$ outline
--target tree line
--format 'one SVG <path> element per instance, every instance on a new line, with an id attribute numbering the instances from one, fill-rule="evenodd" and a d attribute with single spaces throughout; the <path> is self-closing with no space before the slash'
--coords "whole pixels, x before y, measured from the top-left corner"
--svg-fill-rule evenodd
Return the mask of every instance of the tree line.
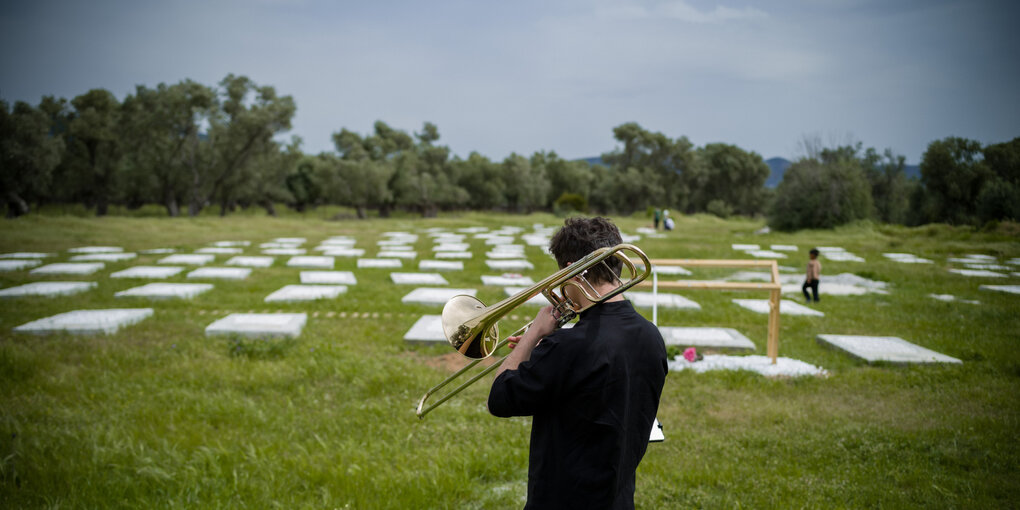
<path id="1" fill-rule="evenodd" d="M 760 155 L 723 142 L 696 147 L 684 136 L 675 139 L 628 122 L 612 129 L 618 149 L 602 155 L 602 164 L 565 160 L 553 152 L 540 151 L 528 156 L 513 153 L 498 162 L 474 152 L 461 159 L 440 143 L 438 127 L 426 121 L 419 132 L 407 133 L 378 120 L 369 134 L 342 129 L 332 134 L 335 150 L 306 155 L 297 136 L 284 144 L 279 137 L 288 131 L 297 106 L 292 98 L 242 76 L 228 75 L 215 88 L 188 80 L 152 88 L 140 85 L 120 102 L 109 90 L 93 89 L 70 100 L 45 96 L 38 105 L 0 102 L 0 189 L 8 217 L 17 217 L 48 203 L 82 203 L 104 216 L 112 203 L 130 208 L 159 203 L 169 216 L 194 215 L 215 206 L 222 216 L 240 208 L 261 207 L 274 216 L 280 203 L 299 211 L 324 205 L 350 206 L 361 219 L 373 214 L 385 217 L 398 208 L 431 217 L 444 210 L 493 210 L 523 213 L 542 210 L 629 214 L 654 208 L 669 208 L 678 212 L 752 216 L 766 214 L 774 228 L 828 227 L 866 217 L 897 223 L 939 221 L 964 222 L 1017 217 L 1017 141 L 984 148 L 969 140 L 949 139 L 933 143 L 925 154 L 920 183 L 905 178 L 903 157 L 855 146 L 818 149 L 793 164 L 775 192 L 764 187 L 770 171 Z M 967 175 L 966 193 L 960 192 L 960 172 Z"/>

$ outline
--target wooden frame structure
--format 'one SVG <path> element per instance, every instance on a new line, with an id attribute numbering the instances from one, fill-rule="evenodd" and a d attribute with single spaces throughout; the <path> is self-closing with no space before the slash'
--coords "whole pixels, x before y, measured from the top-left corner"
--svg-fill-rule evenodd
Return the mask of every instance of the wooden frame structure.
<path id="1" fill-rule="evenodd" d="M 657 273 L 653 271 L 651 283 L 647 280 L 637 285 L 639 287 L 652 287 L 657 300 L 657 292 L 659 288 L 670 289 L 742 290 L 765 290 L 770 291 L 767 342 L 767 355 L 775 365 L 778 354 L 779 322 L 781 295 L 781 285 L 779 276 L 777 260 L 721 260 L 699 259 L 650 259 L 651 266 L 672 266 L 726 268 L 766 268 L 770 270 L 771 282 L 728 282 L 685 280 L 659 282 Z M 653 313 L 657 316 L 657 306 Z"/>

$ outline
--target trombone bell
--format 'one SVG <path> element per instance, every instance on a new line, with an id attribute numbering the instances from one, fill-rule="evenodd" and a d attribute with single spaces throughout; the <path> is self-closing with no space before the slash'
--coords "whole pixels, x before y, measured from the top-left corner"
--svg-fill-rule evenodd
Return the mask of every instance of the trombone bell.
<path id="1" fill-rule="evenodd" d="M 499 342 L 498 325 L 494 324 L 487 330 L 473 334 L 471 329 L 479 323 L 479 312 L 486 308 L 482 301 L 470 295 L 456 295 L 446 303 L 442 312 L 441 321 L 445 336 L 452 347 L 465 356 L 474 359 L 479 359 L 487 357 L 495 351 Z"/>

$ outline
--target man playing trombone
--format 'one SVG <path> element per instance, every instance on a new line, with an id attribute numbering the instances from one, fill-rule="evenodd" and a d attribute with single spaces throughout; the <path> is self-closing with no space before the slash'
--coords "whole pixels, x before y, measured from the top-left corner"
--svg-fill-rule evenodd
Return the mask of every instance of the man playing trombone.
<path id="1" fill-rule="evenodd" d="M 632 305 L 620 294 L 584 310 L 574 328 L 556 330 L 556 313 L 551 305 L 542 309 L 529 329 L 522 336 L 509 338 L 512 350 L 500 367 L 489 394 L 488 409 L 495 417 L 533 416 L 529 461 L 528 499 L 525 508 L 634 508 L 635 471 L 645 452 L 667 371 L 666 349 L 658 329 L 635 311 Z M 551 240 L 550 249 L 561 269 L 598 249 L 623 243 L 618 228 L 606 218 L 569 218 Z M 572 281 L 595 297 L 617 288 L 622 263 L 614 256 L 576 276 Z M 563 290 L 580 309 L 592 304 L 579 289 L 570 284 Z"/>

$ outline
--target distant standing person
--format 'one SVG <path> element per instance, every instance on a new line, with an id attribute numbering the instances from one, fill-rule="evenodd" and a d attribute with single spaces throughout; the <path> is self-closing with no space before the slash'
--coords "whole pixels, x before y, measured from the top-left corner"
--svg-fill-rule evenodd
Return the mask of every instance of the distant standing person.
<path id="1" fill-rule="evenodd" d="M 659 209 L 655 209 L 654 212 L 654 226 L 655 230 L 658 230 L 661 216 L 661 212 Z"/>
<path id="2" fill-rule="evenodd" d="M 811 249 L 809 253 L 809 260 L 807 266 L 805 282 L 801 288 L 807 302 L 812 302 L 812 297 L 808 292 L 808 287 L 812 291 L 814 303 L 819 301 L 818 291 L 821 268 L 821 264 L 818 260 L 819 251 L 816 249 Z"/>

